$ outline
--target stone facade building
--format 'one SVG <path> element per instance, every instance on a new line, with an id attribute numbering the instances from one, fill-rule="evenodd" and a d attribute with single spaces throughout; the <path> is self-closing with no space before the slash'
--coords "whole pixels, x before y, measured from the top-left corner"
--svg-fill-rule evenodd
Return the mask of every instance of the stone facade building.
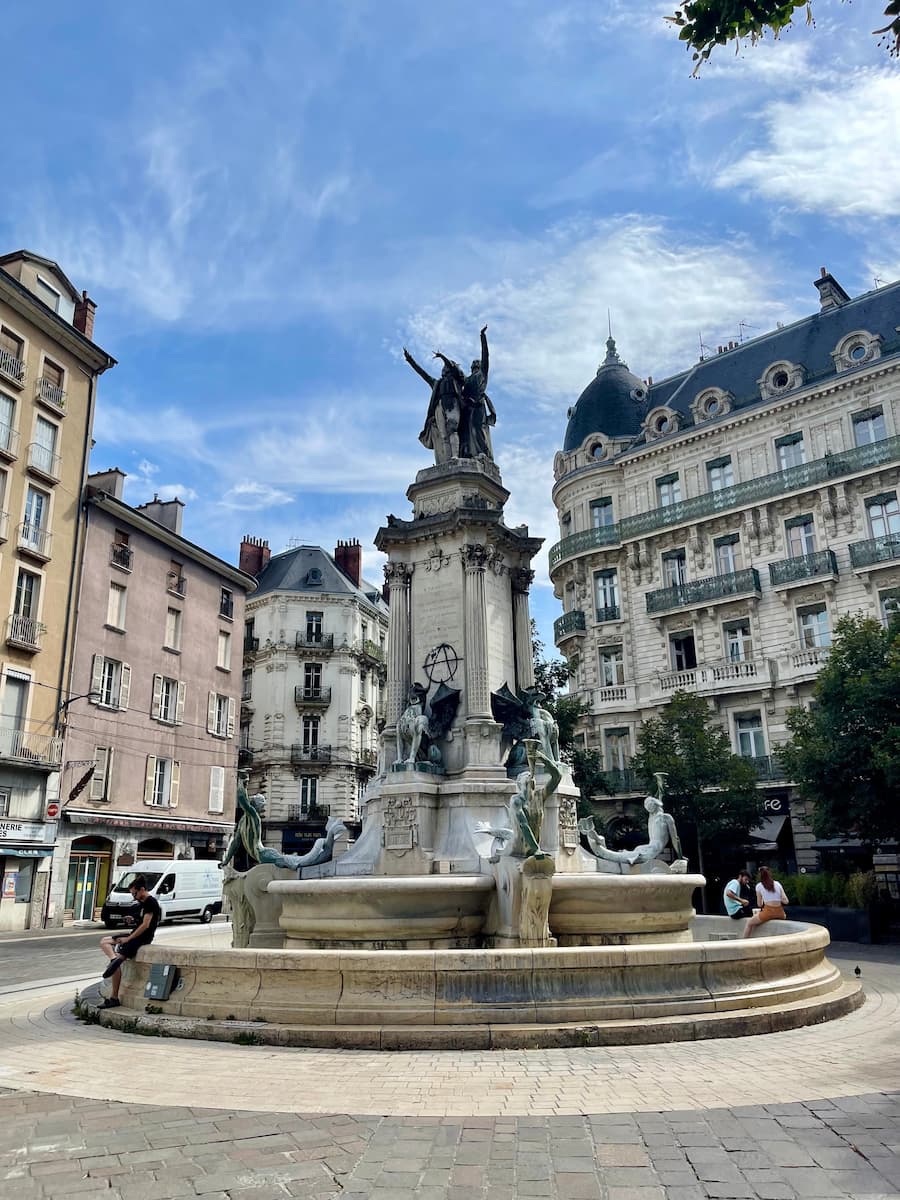
<path id="1" fill-rule="evenodd" d="M 762 854 L 815 870 L 821 859 L 805 812 L 777 760 L 777 747 L 786 737 L 787 709 L 808 700 L 840 615 L 860 611 L 883 619 L 900 598 L 900 282 L 852 299 L 823 268 L 818 313 L 741 344 L 732 343 L 670 379 L 644 382 L 621 361 L 611 338 L 605 361 L 570 413 L 564 446 L 555 459 L 554 497 L 562 540 L 550 552 L 551 578 L 565 613 L 555 623 L 555 644 L 576 668 L 572 686 L 590 707 L 583 730 L 587 744 L 600 750 L 616 798 L 605 806 L 607 816 L 623 818 L 637 787 L 629 767 L 638 728 L 679 689 L 699 694 L 715 709 L 737 752 L 754 760 L 767 801 L 767 824 L 753 833 Z"/>
<path id="2" fill-rule="evenodd" d="M 60 720 L 68 698 L 65 690 L 72 647 L 75 610 L 74 578 L 79 546 L 79 503 L 86 474 L 99 376 L 115 362 L 92 341 L 95 306 L 85 293 L 78 293 L 57 264 L 25 250 L 0 257 L 0 584 L 2 631 L 0 663 L 0 931 L 40 926 L 47 908 L 51 858 L 56 840 L 62 759 Z"/>
<path id="3" fill-rule="evenodd" d="M 79 568 L 78 624 L 69 693 L 79 699 L 66 713 L 62 809 L 51 893 L 51 923 L 92 918 L 107 894 L 111 871 L 140 859 L 175 857 L 220 858 L 233 823 L 236 784 L 239 689 L 245 598 L 254 580 L 181 536 L 182 502 L 157 500 L 133 508 L 122 499 L 125 474 L 114 470 L 89 475 L 84 504 L 84 552 Z"/>
<path id="4" fill-rule="evenodd" d="M 383 721 L 383 688 L 385 675 L 388 608 L 379 589 L 361 578 L 361 548 L 358 541 L 339 543 L 333 556 L 316 546 L 300 546 L 271 557 L 267 542 L 245 537 L 240 552 L 241 569 L 256 577 L 257 588 L 246 609 L 240 733 L 241 759 L 251 769 L 251 789 L 267 795 L 267 841 L 289 853 L 304 852 L 321 833 L 328 815 L 354 820 L 358 817 L 360 795 L 377 768 L 379 724 Z"/>

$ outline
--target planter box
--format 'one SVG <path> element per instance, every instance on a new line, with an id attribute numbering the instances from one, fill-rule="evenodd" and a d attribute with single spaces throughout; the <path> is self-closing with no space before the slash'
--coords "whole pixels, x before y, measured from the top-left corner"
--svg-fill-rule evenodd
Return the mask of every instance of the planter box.
<path id="1" fill-rule="evenodd" d="M 825 927 L 834 941 L 849 941 L 870 944 L 872 940 L 871 920 L 869 911 L 849 908 L 817 906 L 805 906 L 791 903 L 786 910 L 790 920 L 814 923 Z"/>

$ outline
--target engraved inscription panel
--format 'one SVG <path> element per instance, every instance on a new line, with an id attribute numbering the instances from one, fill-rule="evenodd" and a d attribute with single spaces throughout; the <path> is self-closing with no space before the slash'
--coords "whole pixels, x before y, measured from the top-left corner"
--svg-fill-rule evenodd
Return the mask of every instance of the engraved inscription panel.
<path id="1" fill-rule="evenodd" d="M 416 804 L 411 796 L 393 796 L 387 798 L 383 814 L 383 825 L 382 840 L 385 849 L 402 850 L 412 849 L 418 842 L 418 817 Z"/>
<path id="2" fill-rule="evenodd" d="M 560 835 L 559 842 L 561 848 L 570 854 L 576 850 L 579 844 L 579 838 L 577 826 L 577 812 L 575 799 L 571 797 L 560 797 L 559 812 L 559 831 Z"/>

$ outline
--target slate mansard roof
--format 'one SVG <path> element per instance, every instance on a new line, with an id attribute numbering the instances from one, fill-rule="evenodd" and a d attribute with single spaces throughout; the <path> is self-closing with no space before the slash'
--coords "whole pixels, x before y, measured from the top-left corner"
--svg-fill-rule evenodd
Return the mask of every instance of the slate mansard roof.
<path id="1" fill-rule="evenodd" d="M 610 370 L 610 354 L 571 412 L 563 450 L 575 450 L 591 433 L 642 440 L 641 424 L 648 412 L 664 405 L 691 419 L 691 403 L 706 389 L 718 389 L 731 395 L 734 410 L 762 403 L 759 381 L 773 364 L 786 361 L 804 368 L 804 385 L 819 383 L 838 374 L 832 354 L 845 336 L 859 330 L 881 338 L 881 358 L 886 358 L 900 351 L 900 281 L 877 289 L 706 358 L 685 371 L 649 385 L 642 383 L 618 361 L 613 342 L 612 349 L 616 362 Z"/>
<path id="2" fill-rule="evenodd" d="M 378 587 L 363 579 L 359 588 L 338 568 L 330 554 L 317 546 L 302 546 L 285 551 L 272 557 L 258 576 L 255 597 L 274 591 L 291 591 L 355 597 L 383 616 L 387 616 L 388 608 Z"/>

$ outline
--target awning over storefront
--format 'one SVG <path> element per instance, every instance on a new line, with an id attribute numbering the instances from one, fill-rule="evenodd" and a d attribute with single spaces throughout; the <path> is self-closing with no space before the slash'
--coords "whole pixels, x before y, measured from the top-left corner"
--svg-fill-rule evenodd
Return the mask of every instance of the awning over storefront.
<path id="1" fill-rule="evenodd" d="M 760 826 L 750 831 L 749 836 L 757 849 L 777 850 L 778 839 L 785 823 L 789 818 L 785 815 L 774 815 L 765 818 Z"/>
<path id="2" fill-rule="evenodd" d="M 45 857 L 50 857 L 53 853 L 53 847 L 41 848 L 16 848 L 4 846 L 0 843 L 0 857 L 40 858 Z"/>
<path id="3" fill-rule="evenodd" d="M 198 822 L 168 818 L 148 819 L 123 815 L 100 813 L 89 810 L 75 810 L 64 807 L 63 814 L 68 821 L 76 825 L 106 826 L 129 829 L 151 830 L 159 833 L 194 832 L 219 834 L 232 828 L 232 822 Z"/>

